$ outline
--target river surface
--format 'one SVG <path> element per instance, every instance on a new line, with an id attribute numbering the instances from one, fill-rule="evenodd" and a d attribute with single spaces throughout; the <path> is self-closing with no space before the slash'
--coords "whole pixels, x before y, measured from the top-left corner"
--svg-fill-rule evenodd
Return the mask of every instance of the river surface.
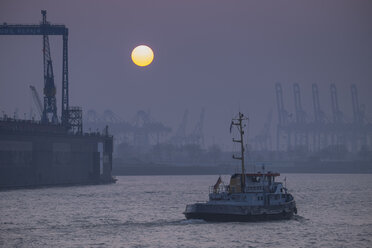
<path id="1" fill-rule="evenodd" d="M 279 180 L 287 179 L 287 187 L 294 196 L 297 203 L 298 213 L 292 220 L 249 223 L 209 223 L 199 220 L 185 220 L 183 213 L 186 204 L 198 201 L 206 201 L 208 197 L 208 186 L 213 185 L 219 176 L 126 176 L 118 177 L 118 183 L 109 185 L 59 187 L 0 191 L 0 247 L 203 247 L 354 247 L 372 247 L 372 175 L 342 174 L 287 174 L 281 176 Z M 229 176 L 223 176 L 224 181 L 228 181 Z"/>

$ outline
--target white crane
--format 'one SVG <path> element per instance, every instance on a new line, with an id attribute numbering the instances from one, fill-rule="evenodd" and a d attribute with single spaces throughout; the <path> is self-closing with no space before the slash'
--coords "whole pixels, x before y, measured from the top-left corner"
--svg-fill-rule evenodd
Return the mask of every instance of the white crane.
<path id="1" fill-rule="evenodd" d="M 43 110 L 41 101 L 38 93 L 35 87 L 31 85 L 30 84 L 30 88 L 33 100 L 36 106 L 38 112 L 40 116 L 41 119 L 42 117 Z"/>

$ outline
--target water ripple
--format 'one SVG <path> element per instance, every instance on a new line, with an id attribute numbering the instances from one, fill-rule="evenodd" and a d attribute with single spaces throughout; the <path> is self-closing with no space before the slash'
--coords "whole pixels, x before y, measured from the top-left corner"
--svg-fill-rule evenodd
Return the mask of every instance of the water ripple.
<path id="1" fill-rule="evenodd" d="M 213 176 L 196 176 L 118 177 L 119 181 L 113 185 L 73 187 L 25 189 L 5 191 L 0 191 L 0 247 L 202 247 L 362 247 L 372 247 L 372 193 L 372 175 L 333 175 L 289 174 L 286 180 L 297 202 L 299 214 L 289 221 L 281 221 L 246 223 L 210 223 L 200 220 L 185 220 L 182 213 L 187 203 L 207 201 L 208 195 L 208 186 L 213 184 L 217 179 Z"/>

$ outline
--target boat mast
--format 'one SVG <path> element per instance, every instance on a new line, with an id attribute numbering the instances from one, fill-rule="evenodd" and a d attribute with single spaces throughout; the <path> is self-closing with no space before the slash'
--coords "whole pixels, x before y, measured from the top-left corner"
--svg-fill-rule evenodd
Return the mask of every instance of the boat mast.
<path id="1" fill-rule="evenodd" d="M 244 151 L 245 151 L 244 147 L 244 143 L 243 138 L 244 132 L 242 122 L 243 120 L 247 120 L 249 118 L 244 117 L 244 116 L 240 111 L 237 119 L 232 119 L 232 120 L 230 128 L 230 133 L 232 125 L 237 126 L 240 134 L 240 140 L 237 140 L 233 138 L 233 142 L 236 142 L 241 144 L 241 156 L 239 157 L 233 155 L 233 159 L 241 160 L 241 170 L 242 168 L 241 177 L 241 191 L 244 192 L 245 188 L 245 175 L 244 156 Z"/>

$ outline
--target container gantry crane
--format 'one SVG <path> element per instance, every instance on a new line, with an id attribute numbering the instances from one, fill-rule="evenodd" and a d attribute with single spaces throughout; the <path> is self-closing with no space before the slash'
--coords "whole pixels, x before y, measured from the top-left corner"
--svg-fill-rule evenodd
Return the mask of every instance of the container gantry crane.
<path id="1" fill-rule="evenodd" d="M 288 127 L 289 122 L 288 117 L 289 116 L 288 112 L 284 109 L 283 94 L 282 87 L 281 83 L 277 82 L 275 85 L 276 100 L 278 113 L 278 122 L 276 136 L 276 147 L 278 151 L 281 150 L 281 146 L 282 146 L 281 142 L 282 138 L 286 138 L 284 151 L 285 150 L 289 150 L 291 146 L 291 131 Z"/>

